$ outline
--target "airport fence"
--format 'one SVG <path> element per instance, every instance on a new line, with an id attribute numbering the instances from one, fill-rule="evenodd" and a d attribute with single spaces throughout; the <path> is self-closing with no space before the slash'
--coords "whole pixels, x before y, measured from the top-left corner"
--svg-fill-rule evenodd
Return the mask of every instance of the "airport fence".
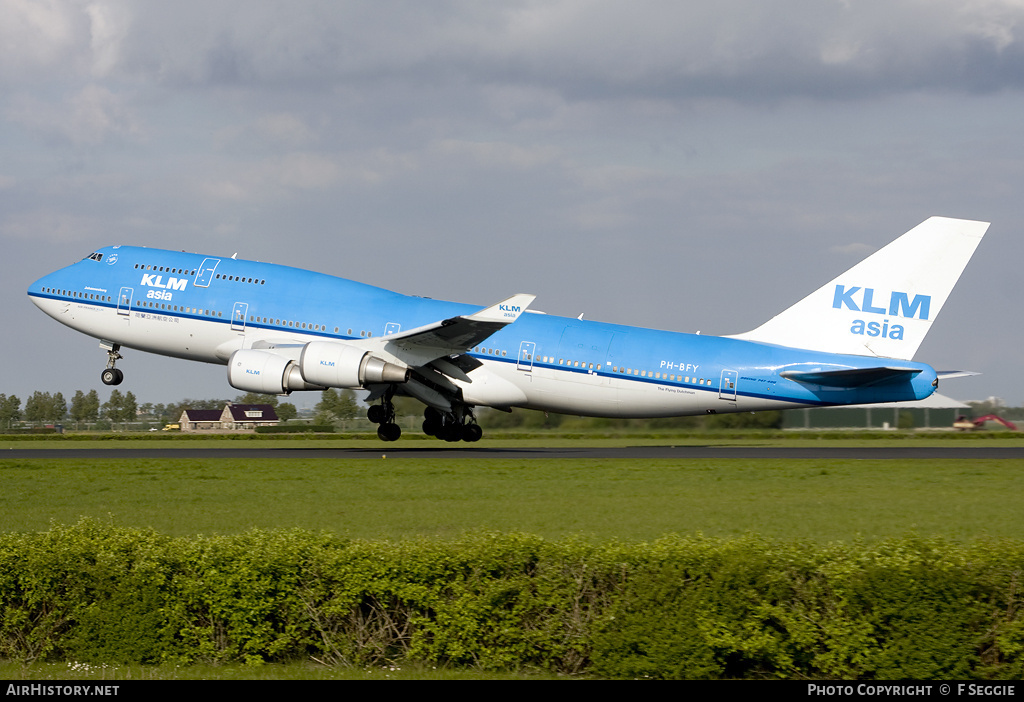
<path id="1" fill-rule="evenodd" d="M 311 659 L 327 665 L 368 665 L 408 661 L 503 670 L 528 668 L 611 678 L 828 678 L 854 679 L 1019 678 L 1024 674 L 1023 582 L 1024 544 L 1004 541 L 962 544 L 908 537 L 880 542 L 825 545 L 770 541 L 751 536 L 731 540 L 671 537 L 648 543 L 592 543 L 577 539 L 550 541 L 524 534 L 475 534 L 449 541 L 366 542 L 306 531 L 253 531 L 233 536 L 177 538 L 85 520 L 73 526 L 55 525 L 44 533 L 0 535 L 0 657 L 25 661 L 70 660 L 85 662 L 266 662 Z"/>

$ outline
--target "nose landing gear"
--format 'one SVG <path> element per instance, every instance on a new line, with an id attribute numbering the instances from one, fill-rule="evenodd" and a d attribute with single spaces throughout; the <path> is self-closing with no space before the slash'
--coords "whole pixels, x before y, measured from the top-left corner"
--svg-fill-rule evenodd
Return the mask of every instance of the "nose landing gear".
<path id="1" fill-rule="evenodd" d="M 116 361 L 120 360 L 124 357 L 119 353 L 120 344 L 113 344 L 101 343 L 101 347 L 107 351 L 108 359 L 107 366 L 101 373 L 101 380 L 105 385 L 112 386 L 120 385 L 123 380 L 123 372 L 115 367 Z"/>

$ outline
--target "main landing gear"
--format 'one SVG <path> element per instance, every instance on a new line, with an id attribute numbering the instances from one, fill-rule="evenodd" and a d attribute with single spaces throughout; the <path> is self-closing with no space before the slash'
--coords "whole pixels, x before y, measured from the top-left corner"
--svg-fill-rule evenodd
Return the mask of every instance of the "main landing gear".
<path id="1" fill-rule="evenodd" d="M 426 434 L 448 442 L 456 442 L 460 441 L 473 442 L 479 441 L 483 434 L 481 427 L 477 424 L 470 409 L 465 406 L 456 406 L 452 412 L 443 413 L 431 407 L 426 408 L 424 415 L 425 419 L 422 425 L 422 431 Z"/>
<path id="2" fill-rule="evenodd" d="M 370 406 L 367 412 L 367 417 L 371 422 L 379 425 L 377 431 L 378 437 L 383 441 L 390 442 L 398 440 L 401 435 L 401 428 L 395 421 L 395 410 L 391 400 L 394 394 L 393 388 L 384 393 L 381 404 Z"/>
<path id="3" fill-rule="evenodd" d="M 479 441 L 483 434 L 481 427 L 477 424 L 470 407 L 456 404 L 450 412 L 442 412 L 430 406 L 425 409 L 422 430 L 426 434 L 448 442 L 456 442 L 460 441 L 473 442 Z M 390 388 L 383 396 L 380 404 L 372 405 L 368 408 L 367 417 L 370 421 L 378 425 L 377 434 L 381 440 L 389 442 L 398 440 L 402 434 L 401 429 L 395 421 L 395 408 L 391 401 L 394 395 L 394 389 Z"/>
<path id="4" fill-rule="evenodd" d="M 109 345 L 101 344 L 101 348 L 106 349 L 108 357 L 107 367 L 101 373 L 101 380 L 105 385 L 112 386 L 120 385 L 123 380 L 123 372 L 115 367 L 116 361 L 124 358 L 119 354 L 120 344 L 115 344 Z"/>

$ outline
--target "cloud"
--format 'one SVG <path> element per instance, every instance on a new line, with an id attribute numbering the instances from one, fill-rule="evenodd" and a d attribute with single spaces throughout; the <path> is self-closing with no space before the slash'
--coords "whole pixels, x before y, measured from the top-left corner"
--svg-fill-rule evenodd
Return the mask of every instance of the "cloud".
<path id="1" fill-rule="evenodd" d="M 366 178 L 346 172 L 331 155 L 295 151 L 264 159 L 229 161 L 222 166 L 222 172 L 197 182 L 198 192 L 206 198 L 233 203 L 248 202 L 259 202 L 264 204 L 289 198 L 295 193 L 305 191 L 327 191 L 344 178 L 358 180 Z"/>
<path id="2" fill-rule="evenodd" d="M 5 23 L 0 31 L 1 74 L 15 80 L 18 67 L 64 75 L 81 75 L 84 65 L 92 76 L 122 81 L 153 81 L 170 86 L 231 85 L 298 90 L 347 85 L 446 83 L 474 86 L 541 86 L 573 99 L 684 99 L 714 96 L 742 100 L 808 96 L 825 99 L 909 89 L 974 91 L 1024 87 L 1024 5 L 1018 0 L 893 0 L 884 3 L 813 0 L 725 0 L 712 4 L 679 3 L 672 0 L 639 0 L 629 3 L 576 0 L 481 3 L 470 0 L 440 0 L 428 4 L 374 0 L 341 3 L 311 0 L 296 6 L 250 0 L 140 4 L 116 0 L 95 0 L 85 5 L 69 0 L 0 0 Z"/>
<path id="3" fill-rule="evenodd" d="M 76 5 L 60 0 L 0 0 L 0 61 L 0 77 L 11 82 L 32 81 L 44 75 L 65 74 L 70 68 L 73 75 L 80 73 L 74 67 L 88 51 L 87 46 L 88 21 Z"/>
<path id="4" fill-rule="evenodd" d="M 53 210 L 39 209 L 30 211 L 9 214 L 0 219 L 0 239 L 19 239 L 29 241 L 44 241 L 64 244 L 82 242 L 97 238 L 105 231 L 105 224 L 98 218 Z"/>
<path id="5" fill-rule="evenodd" d="M 436 154 L 447 157 L 452 156 L 482 167 L 501 169 L 508 168 L 517 170 L 538 168 L 555 164 L 559 158 L 559 151 L 556 147 L 546 146 L 525 147 L 506 142 L 490 141 L 471 141 L 455 139 L 443 139 L 432 145 L 431 150 Z"/>
<path id="6" fill-rule="evenodd" d="M 31 131 L 46 137 L 65 140 L 75 145 L 96 145 L 113 138 L 135 138 L 141 134 L 141 128 L 132 111 L 123 99 L 102 85 L 88 84 L 59 103 L 48 102 L 30 94 L 23 94 L 13 99 L 7 111 L 7 118 Z"/>

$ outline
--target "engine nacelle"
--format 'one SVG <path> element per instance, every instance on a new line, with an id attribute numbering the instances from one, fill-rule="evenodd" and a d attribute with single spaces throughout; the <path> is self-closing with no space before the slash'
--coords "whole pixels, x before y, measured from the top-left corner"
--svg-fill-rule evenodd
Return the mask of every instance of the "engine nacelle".
<path id="1" fill-rule="evenodd" d="M 323 387 L 309 384 L 305 381 L 296 362 L 285 357 L 265 351 L 249 349 L 236 351 L 229 357 L 228 368 L 228 381 L 231 386 L 242 391 L 264 394 L 285 394 L 297 390 L 323 390 Z"/>
<path id="2" fill-rule="evenodd" d="M 329 387 L 346 388 L 359 388 L 371 384 L 390 383 L 404 383 L 409 380 L 410 369 L 383 360 L 360 348 L 339 342 L 315 341 L 307 344 L 303 347 L 299 363 L 302 375 L 307 382 Z"/>

